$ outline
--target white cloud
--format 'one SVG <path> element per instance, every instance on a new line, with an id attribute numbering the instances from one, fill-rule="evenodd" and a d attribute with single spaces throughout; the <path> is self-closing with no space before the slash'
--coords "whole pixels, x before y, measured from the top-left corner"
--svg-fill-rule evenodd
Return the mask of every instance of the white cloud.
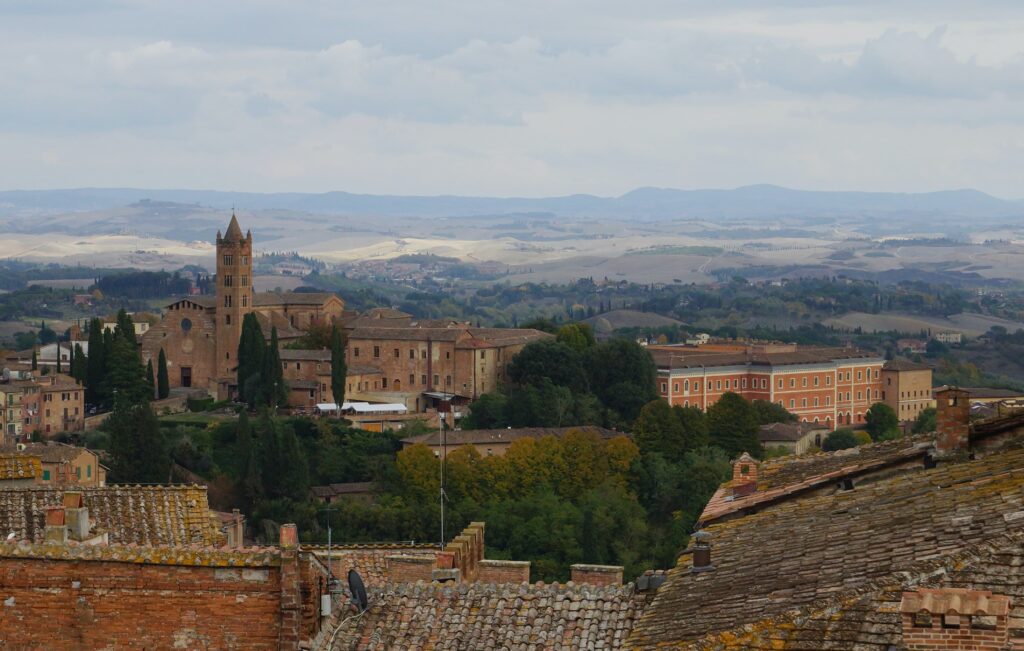
<path id="1" fill-rule="evenodd" d="M 726 187 L 766 181 L 804 187 L 916 190 L 972 185 L 1004 196 L 1020 193 L 1012 171 L 1024 164 L 1024 45 L 1015 38 L 1024 24 L 1024 10 L 1012 3 L 993 3 L 968 15 L 960 3 L 857 3 L 784 1 L 735 3 L 728 9 L 699 2 L 521 2 L 436 3 L 194 2 L 107 3 L 87 12 L 78 4 L 52 0 L 32 10 L 32 2 L 0 8 L 0 176 L 7 187 L 118 185 L 268 190 L 349 190 L 358 192 L 500 194 L 619 193 L 639 185 Z"/>

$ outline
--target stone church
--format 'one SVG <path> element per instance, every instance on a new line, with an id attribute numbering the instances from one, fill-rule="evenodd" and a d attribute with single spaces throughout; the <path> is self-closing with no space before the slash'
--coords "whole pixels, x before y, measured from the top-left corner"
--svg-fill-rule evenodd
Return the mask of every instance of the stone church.
<path id="1" fill-rule="evenodd" d="M 201 387 L 220 399 L 227 399 L 236 389 L 236 357 L 243 318 L 250 313 L 256 314 L 265 336 L 269 339 L 272 328 L 276 327 L 281 343 L 301 337 L 313 321 L 339 319 L 344 311 L 344 301 L 332 293 L 253 292 L 253 240 L 251 232 L 243 234 L 234 213 L 225 233 L 216 235 L 216 291 L 214 296 L 192 296 L 180 299 L 166 306 L 161 322 L 147 331 L 140 340 L 143 363 L 152 359 L 155 369 L 160 349 L 165 351 L 170 387 Z"/>

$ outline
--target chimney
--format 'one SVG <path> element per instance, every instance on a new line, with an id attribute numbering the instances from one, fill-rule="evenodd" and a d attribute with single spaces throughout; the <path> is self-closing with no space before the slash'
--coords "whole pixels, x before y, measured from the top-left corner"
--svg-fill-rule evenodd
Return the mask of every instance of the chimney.
<path id="1" fill-rule="evenodd" d="M 45 529 L 44 538 L 46 543 L 66 544 L 68 541 L 68 531 L 65 522 L 65 510 L 63 506 L 51 506 L 46 508 L 45 515 Z"/>
<path id="2" fill-rule="evenodd" d="M 82 491 L 65 491 L 63 498 L 63 503 L 66 525 L 70 538 L 76 541 L 85 541 L 89 536 L 91 526 L 87 509 L 84 505 Z"/>
<path id="3" fill-rule="evenodd" d="M 703 530 L 699 530 L 692 535 L 692 567 L 691 572 L 696 573 L 714 570 L 714 566 L 711 562 L 711 543 L 710 545 L 711 534 Z"/>
<path id="4" fill-rule="evenodd" d="M 284 524 L 280 526 L 279 544 L 282 549 L 298 549 L 298 539 L 297 528 L 295 524 Z"/>
<path id="5" fill-rule="evenodd" d="M 733 463 L 733 474 L 732 481 L 734 494 L 740 494 L 744 495 L 756 491 L 756 485 L 758 477 L 758 462 L 749 453 L 745 452 Z"/>
<path id="6" fill-rule="evenodd" d="M 937 420 L 935 445 L 935 458 L 948 458 L 967 453 L 969 446 L 969 421 L 970 407 L 969 392 L 955 387 L 949 387 L 936 392 L 937 412 Z"/>

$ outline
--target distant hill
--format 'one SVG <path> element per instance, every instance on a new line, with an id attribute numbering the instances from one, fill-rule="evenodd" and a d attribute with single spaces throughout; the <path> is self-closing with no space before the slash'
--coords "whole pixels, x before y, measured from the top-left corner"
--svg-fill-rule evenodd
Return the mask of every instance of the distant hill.
<path id="1" fill-rule="evenodd" d="M 606 334 L 621 328 L 639 327 L 644 328 L 656 328 L 665 326 L 684 325 L 681 321 L 654 313 L 625 309 L 611 311 L 585 319 L 586 323 L 590 324 L 596 333 Z"/>
<path id="2" fill-rule="evenodd" d="M 0 212 L 61 212 L 111 209 L 143 201 L 197 204 L 223 210 L 235 206 L 248 210 L 282 209 L 324 214 L 438 217 L 494 217 L 523 214 L 582 217 L 612 217 L 657 220 L 688 218 L 749 219 L 753 218 L 816 217 L 825 220 L 845 216 L 939 216 L 963 218 L 1012 219 L 1024 217 L 1024 202 L 1004 200 L 970 189 L 924 193 L 839 192 L 795 190 L 769 185 L 756 185 L 730 189 L 677 190 L 644 187 L 615 198 L 582 195 L 542 198 L 501 198 L 449 196 L 400 196 L 355 194 L 337 191 L 317 194 L 303 193 L 247 193 L 203 190 L 96 188 L 0 192 Z"/>

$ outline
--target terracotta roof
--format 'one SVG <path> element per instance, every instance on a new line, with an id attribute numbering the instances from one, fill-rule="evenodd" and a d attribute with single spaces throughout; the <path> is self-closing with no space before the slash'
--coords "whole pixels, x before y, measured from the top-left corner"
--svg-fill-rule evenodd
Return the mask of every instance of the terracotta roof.
<path id="1" fill-rule="evenodd" d="M 1024 396 L 1024 391 L 1019 391 L 999 388 L 981 387 L 954 387 L 968 393 L 970 399 L 984 399 L 1015 398 Z M 933 393 L 952 388 L 947 385 L 932 388 Z"/>
<path id="2" fill-rule="evenodd" d="M 57 442 L 49 442 L 45 443 L 34 443 L 24 444 L 24 449 L 19 449 L 15 446 L 0 446 L 0 454 L 17 453 L 38 456 L 43 463 L 55 463 L 70 462 L 84 452 L 89 452 L 95 456 L 95 453 L 85 448 Z"/>
<path id="3" fill-rule="evenodd" d="M 41 463 L 38 456 L 31 456 L 23 454 L 0 454 L 0 481 L 9 480 L 15 480 L 34 479 L 41 475 Z"/>
<path id="4" fill-rule="evenodd" d="M 194 544 L 211 545 L 219 543 L 220 535 L 211 522 L 206 487 L 192 485 L 156 486 L 114 485 L 116 486 L 75 488 L 83 494 L 84 503 L 98 530 L 108 533 L 110 543 L 133 543 L 143 545 L 183 545 Z M 40 542 L 44 539 L 44 507 L 62 505 L 64 489 L 33 487 L 0 489 L 0 539 L 12 531 L 20 541 Z"/>
<path id="5" fill-rule="evenodd" d="M 873 353 L 857 349 L 837 347 L 798 347 L 795 351 L 781 352 L 768 352 L 759 350 L 739 352 L 702 351 L 699 347 L 688 348 L 657 347 L 651 346 L 648 350 L 659 368 L 666 369 L 670 367 L 674 369 L 732 366 L 749 366 L 769 368 L 777 366 L 808 364 L 825 364 L 846 360 L 869 359 L 873 361 L 882 361 L 881 357 Z"/>
<path id="6" fill-rule="evenodd" d="M 293 305 L 304 306 L 310 306 L 323 305 L 332 298 L 337 298 L 337 294 L 321 292 L 263 292 L 254 294 L 253 299 L 254 306 L 259 307 L 282 306 L 289 306 Z"/>
<path id="7" fill-rule="evenodd" d="M 277 311 L 273 311 L 268 314 L 263 312 L 255 312 L 256 317 L 266 341 L 270 341 L 273 329 L 277 329 L 279 340 L 286 339 L 296 339 L 306 334 L 301 330 L 292 326 L 290 320 L 283 314 Z"/>
<path id="8" fill-rule="evenodd" d="M 781 441 L 796 442 L 802 439 L 814 430 L 822 431 L 821 427 L 815 428 L 807 423 L 772 423 L 764 425 L 759 429 L 758 436 L 759 440 L 763 443 L 767 443 Z"/>
<path id="9" fill-rule="evenodd" d="M 135 564 L 201 566 L 226 568 L 237 567 L 273 567 L 281 565 L 281 549 L 272 547 L 258 547 L 234 549 L 218 548 L 200 545 L 146 546 L 132 544 L 88 545 L 71 542 L 66 544 L 15 542 L 8 543 L 0 540 L 0 558 L 32 558 L 45 560 L 58 559 L 131 563 Z"/>
<path id="10" fill-rule="evenodd" d="M 167 304 L 165 307 L 176 305 L 183 303 L 192 303 L 204 309 L 215 309 L 216 305 L 216 297 L 212 295 L 196 295 L 177 299 L 172 302 Z"/>
<path id="11" fill-rule="evenodd" d="M 449 327 L 424 327 L 413 325 L 402 327 L 385 327 L 374 324 L 373 326 L 358 326 L 351 329 L 348 336 L 350 341 L 367 340 L 451 341 L 456 342 L 458 347 L 465 348 L 488 347 L 502 345 L 513 345 L 551 337 L 553 335 L 532 329 L 472 328 L 467 326 Z"/>
<path id="12" fill-rule="evenodd" d="M 390 585 L 378 590 L 370 589 L 370 608 L 362 617 L 345 620 L 339 632 L 340 648 L 381 651 L 389 649 L 457 650 L 470 649 L 485 651 L 504 649 L 563 650 L 621 648 L 643 606 L 643 595 L 634 592 L 632 585 L 599 587 L 589 585 L 469 584 L 450 585 L 421 583 Z"/>
<path id="13" fill-rule="evenodd" d="M 875 443 L 830 453 L 820 453 L 795 457 L 788 456 L 759 463 L 756 491 L 742 496 L 733 496 L 733 482 L 726 482 L 712 496 L 700 517 L 701 522 L 707 523 L 728 515 L 759 509 L 797 494 L 834 483 L 841 479 L 903 463 L 916 458 L 922 458 L 931 450 L 933 434 L 923 434 L 915 436 Z"/>
<path id="14" fill-rule="evenodd" d="M 979 460 L 902 474 L 851 490 L 788 501 L 747 517 L 719 522 L 705 528 L 710 535 L 713 570 L 693 573 L 691 553 L 685 551 L 635 628 L 629 647 L 646 649 L 661 646 L 683 649 L 737 648 L 880 649 L 898 641 L 877 634 L 871 607 L 861 611 L 858 600 L 871 600 L 891 589 L 960 568 L 965 556 L 1024 533 L 1024 449 L 1004 451 Z M 837 613 L 845 613 L 864 626 L 836 625 Z M 1004 577 L 992 576 L 988 581 L 1001 582 Z"/>
<path id="15" fill-rule="evenodd" d="M 894 371 L 922 371 L 931 370 L 931 367 L 925 364 L 918 363 L 902 358 L 897 358 L 886 362 L 883 366 L 883 370 Z"/>
<path id="16" fill-rule="evenodd" d="M 483 444 L 510 443 L 521 438 L 540 438 L 546 436 L 562 437 L 569 432 L 576 431 L 596 434 L 604 439 L 627 435 L 620 432 L 596 426 L 584 425 L 584 426 L 552 428 L 543 427 L 471 430 L 453 430 L 447 432 L 446 439 L 449 446 L 459 446 L 469 444 Z M 402 439 L 402 443 L 409 445 L 420 443 L 433 446 L 441 445 L 440 435 L 437 431 Z"/>

